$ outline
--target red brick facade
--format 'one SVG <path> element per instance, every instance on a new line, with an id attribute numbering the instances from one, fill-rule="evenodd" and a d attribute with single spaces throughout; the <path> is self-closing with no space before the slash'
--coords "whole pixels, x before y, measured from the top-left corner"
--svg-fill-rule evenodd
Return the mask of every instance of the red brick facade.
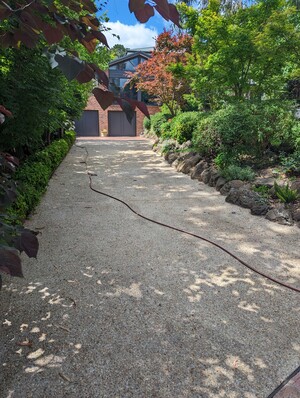
<path id="1" fill-rule="evenodd" d="M 99 123 L 99 137 L 103 129 L 107 130 L 109 136 L 108 119 L 108 111 L 122 111 L 119 105 L 112 105 L 104 111 L 99 104 L 93 94 L 89 99 L 85 110 L 94 110 L 98 111 Z M 145 115 L 138 109 L 136 109 L 136 136 L 139 136 L 143 130 L 143 122 Z M 147 106 L 150 116 L 160 111 L 158 106 Z"/>

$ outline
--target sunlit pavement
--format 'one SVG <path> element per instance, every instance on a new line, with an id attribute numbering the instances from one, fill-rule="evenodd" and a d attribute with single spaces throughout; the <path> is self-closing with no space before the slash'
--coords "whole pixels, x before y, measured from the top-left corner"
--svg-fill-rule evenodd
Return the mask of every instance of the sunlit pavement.
<path id="1" fill-rule="evenodd" d="M 299 228 L 283 226 L 250 215 L 247 210 L 226 203 L 223 196 L 211 188 L 177 172 L 151 151 L 150 142 L 143 140 L 89 140 L 78 140 L 77 145 L 87 148 L 89 155 L 86 160 L 86 150 L 74 146 L 51 180 L 48 191 L 27 226 L 39 232 L 40 249 L 37 261 L 24 258 L 24 279 L 5 279 L 1 294 L 0 349 L 0 398 L 130 397 L 143 398 L 267 398 L 299 366 L 300 348 L 300 299 L 298 294 L 283 288 L 245 268 L 238 262 L 208 243 L 178 233 L 140 219 L 120 203 L 90 191 L 87 171 L 91 174 L 94 188 L 122 199 L 146 216 L 206 237 L 227 248 L 258 269 L 294 286 L 300 286 Z M 290 397 L 297 398 L 298 379 L 294 379 L 284 386 Z"/>

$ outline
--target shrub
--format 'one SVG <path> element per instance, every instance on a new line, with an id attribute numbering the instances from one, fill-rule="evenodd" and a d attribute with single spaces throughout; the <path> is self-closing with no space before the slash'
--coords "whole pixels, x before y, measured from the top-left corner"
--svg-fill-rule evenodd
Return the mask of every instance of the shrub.
<path id="1" fill-rule="evenodd" d="M 223 169 L 220 173 L 222 177 L 229 181 L 232 180 L 252 181 L 255 177 L 255 174 L 253 170 L 249 167 L 242 167 L 235 165 L 229 165 L 229 166 Z"/>
<path id="2" fill-rule="evenodd" d="M 151 119 L 147 117 L 145 117 L 143 121 L 143 126 L 145 131 L 149 131 L 151 127 Z"/>
<path id="3" fill-rule="evenodd" d="M 18 181 L 18 195 L 16 200 L 9 210 L 8 210 L 10 215 L 22 220 L 30 213 L 39 202 L 41 197 L 45 191 L 49 180 L 55 170 L 61 162 L 68 152 L 75 140 L 75 132 L 67 132 L 63 138 L 54 142 L 44 149 L 29 157 L 23 165 L 18 168 L 14 176 L 15 180 Z"/>
<path id="4" fill-rule="evenodd" d="M 293 174 L 299 174 L 300 172 L 300 151 L 297 151 L 287 156 L 281 156 L 281 164 L 283 168 L 284 173 Z"/>
<path id="5" fill-rule="evenodd" d="M 166 113 L 158 112 L 150 117 L 151 121 L 151 131 L 157 135 L 160 136 L 161 134 L 161 127 L 164 122 L 169 121 L 167 120 L 171 118 L 171 115 Z"/>
<path id="6" fill-rule="evenodd" d="M 297 139 L 299 139 L 299 122 L 295 120 L 293 114 L 290 102 L 286 102 L 262 101 L 258 103 L 245 102 L 227 105 L 201 120 L 193 134 L 192 142 L 194 146 L 199 148 L 199 151 L 208 156 L 216 156 L 222 153 L 226 165 L 239 162 L 245 155 L 254 158 L 260 158 L 269 150 L 278 152 L 283 149 L 290 151 L 296 146 Z"/>
<path id="7" fill-rule="evenodd" d="M 289 203 L 293 202 L 299 198 L 299 195 L 297 190 L 294 190 L 290 188 L 289 184 L 283 185 L 285 186 L 279 186 L 275 181 L 274 186 L 275 193 L 279 200 L 284 203 Z"/>
<path id="8" fill-rule="evenodd" d="M 174 117 L 170 125 L 168 133 L 167 133 L 169 137 L 174 139 L 181 144 L 187 141 L 192 139 L 193 132 L 195 131 L 199 122 L 203 116 L 201 112 L 183 112 Z"/>

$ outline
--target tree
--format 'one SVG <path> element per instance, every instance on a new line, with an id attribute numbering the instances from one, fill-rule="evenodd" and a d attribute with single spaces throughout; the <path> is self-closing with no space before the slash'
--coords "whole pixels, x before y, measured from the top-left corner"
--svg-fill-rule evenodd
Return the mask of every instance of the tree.
<path id="1" fill-rule="evenodd" d="M 9 118 L 0 128 L 0 150 L 12 153 L 20 159 L 29 154 L 50 141 L 52 135 L 62 128 L 67 121 L 73 120 L 79 117 L 86 103 L 91 88 L 90 84 L 81 85 L 75 81 L 69 81 L 56 69 L 51 69 L 47 59 L 42 56 L 41 48 L 28 49 L 21 45 L 20 49 L 12 49 L 0 50 L 0 103 L 4 103 L 13 114 L 14 118 Z"/>
<path id="2" fill-rule="evenodd" d="M 184 106 L 185 102 L 184 95 L 190 92 L 188 81 L 181 73 L 183 67 L 186 63 L 187 59 L 187 55 L 191 53 L 192 38 L 188 35 L 184 34 L 172 35 L 172 31 L 165 31 L 157 37 L 154 51 L 149 59 L 137 66 L 136 71 L 129 75 L 131 85 L 135 85 L 137 89 L 146 92 L 148 95 L 153 96 L 156 102 L 167 106 L 172 116 L 174 116 L 178 110 Z"/>
<path id="3" fill-rule="evenodd" d="M 113 58 L 119 58 L 126 55 L 127 51 L 127 49 L 121 44 L 115 44 L 112 48 L 111 50 L 113 54 Z"/>
<path id="4" fill-rule="evenodd" d="M 263 94 L 269 97 L 278 97 L 286 79 L 285 75 L 287 64 L 291 67 L 299 62 L 300 36 L 297 24 L 299 23 L 295 7 L 284 1 L 278 0 L 260 1 L 248 7 L 238 9 L 234 12 L 222 12 L 220 0 L 210 0 L 207 7 L 200 12 L 190 7 L 182 6 L 181 10 L 186 28 L 194 36 L 193 55 L 190 59 L 186 70 L 191 78 L 193 90 L 213 107 L 223 100 L 252 98 L 261 99 Z"/>

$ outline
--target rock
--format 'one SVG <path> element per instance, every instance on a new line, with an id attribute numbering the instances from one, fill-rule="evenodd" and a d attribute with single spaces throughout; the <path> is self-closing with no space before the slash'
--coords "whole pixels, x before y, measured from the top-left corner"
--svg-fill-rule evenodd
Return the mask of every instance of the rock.
<path id="1" fill-rule="evenodd" d="M 300 195 L 300 178 L 295 179 L 297 180 L 292 181 L 291 185 L 291 189 L 296 190 L 297 190 Z"/>
<path id="2" fill-rule="evenodd" d="M 215 187 L 217 191 L 220 191 L 222 187 L 226 184 L 226 179 L 221 176 L 217 179 Z"/>
<path id="3" fill-rule="evenodd" d="M 224 186 L 220 189 L 220 193 L 223 195 L 227 195 L 231 189 L 232 188 L 238 189 L 244 185 L 246 183 L 240 180 L 232 180 L 223 185 Z"/>
<path id="4" fill-rule="evenodd" d="M 216 184 L 216 182 L 220 176 L 219 172 L 215 169 L 212 169 L 211 175 L 209 180 L 208 183 L 209 186 L 214 187 Z"/>
<path id="5" fill-rule="evenodd" d="M 256 215 L 265 215 L 269 208 L 268 202 L 257 193 L 252 191 L 246 187 L 241 187 L 239 188 L 231 188 L 231 189 L 225 200 L 226 202 L 238 205 L 245 208 L 249 208 L 251 210 L 251 214 Z"/>
<path id="6" fill-rule="evenodd" d="M 200 161 L 201 157 L 201 155 L 199 154 L 197 154 L 193 156 L 180 162 L 177 167 L 177 171 L 187 174 L 188 174 L 193 167 Z"/>
<path id="7" fill-rule="evenodd" d="M 257 187 L 263 186 L 267 186 L 268 188 L 272 188 L 274 186 L 275 178 L 271 177 L 258 177 L 254 179 L 253 185 Z"/>
<path id="8" fill-rule="evenodd" d="M 172 166 L 176 168 L 178 165 L 180 161 L 178 156 L 172 163 Z"/>
<path id="9" fill-rule="evenodd" d="M 208 183 L 211 177 L 212 171 L 211 167 L 203 170 L 200 176 L 200 180 L 204 182 L 205 184 L 209 184 Z"/>
<path id="10" fill-rule="evenodd" d="M 192 142 L 189 140 L 185 142 L 179 146 L 179 149 L 182 150 L 190 148 L 192 146 Z"/>
<path id="11" fill-rule="evenodd" d="M 176 160 L 178 159 L 179 155 L 179 153 L 177 152 L 171 152 L 170 154 L 169 152 L 168 158 L 167 160 L 170 165 Z"/>
<path id="12" fill-rule="evenodd" d="M 293 220 L 298 221 L 296 222 L 300 221 L 300 202 L 296 202 L 296 203 L 291 204 L 291 212 Z"/>
<path id="13" fill-rule="evenodd" d="M 186 160 L 198 154 L 196 153 L 198 152 L 183 152 L 185 153 L 180 153 L 180 155 L 178 159 L 180 161 Z"/>
<path id="14" fill-rule="evenodd" d="M 194 179 L 199 179 L 201 178 L 201 174 L 203 171 L 203 170 L 208 168 L 209 166 L 207 162 L 203 160 L 201 160 L 195 167 L 192 172 L 191 174 L 191 178 Z"/>
<path id="15" fill-rule="evenodd" d="M 279 206 L 279 207 L 269 210 L 266 215 L 265 218 L 271 221 L 276 222 L 283 225 L 293 225 L 293 221 L 291 212 L 282 205 Z"/>
<path id="16" fill-rule="evenodd" d="M 175 165 L 177 171 L 178 171 L 178 169 L 181 163 L 184 162 L 184 161 L 189 159 L 196 155 L 196 152 L 185 152 L 184 154 L 180 153 L 180 155 L 177 160 L 176 166 L 174 161 L 174 165 Z"/>
<path id="17" fill-rule="evenodd" d="M 269 206 L 267 202 L 262 202 L 256 201 L 258 202 L 254 202 L 253 206 L 251 208 L 251 214 L 254 215 L 258 215 L 258 216 L 262 215 L 266 215 L 267 211 L 268 213 Z"/>

